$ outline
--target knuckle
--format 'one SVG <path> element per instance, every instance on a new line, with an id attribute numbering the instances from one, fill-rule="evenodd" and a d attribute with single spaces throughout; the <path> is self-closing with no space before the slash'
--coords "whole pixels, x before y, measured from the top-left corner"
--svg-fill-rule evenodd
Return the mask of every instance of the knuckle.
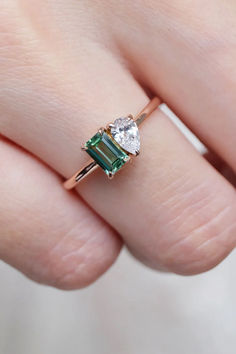
<path id="1" fill-rule="evenodd" d="M 114 262 L 116 250 L 112 253 L 112 252 L 105 253 L 105 248 L 102 242 L 97 244 L 91 239 L 87 239 L 85 242 L 77 239 L 68 234 L 58 242 L 49 250 L 45 253 L 40 255 L 37 263 L 40 265 L 42 282 L 49 285 L 60 289 L 67 290 L 77 289 L 85 287 L 92 283 L 105 272 L 110 265 Z"/>
<path id="2" fill-rule="evenodd" d="M 163 254 L 162 261 L 167 269 L 176 273 L 187 275 L 197 274 L 209 270 L 215 266 L 227 256 L 236 245 L 236 221 L 234 220 L 231 206 L 227 206 L 217 211 L 211 212 L 207 215 L 202 215 L 202 211 L 198 211 L 201 215 L 199 219 L 199 215 L 195 217 L 195 224 L 193 228 L 186 233 L 186 229 L 182 234 L 182 237 L 175 243 Z M 200 224 L 198 220 L 201 220 Z"/>
<path id="3" fill-rule="evenodd" d="M 169 271 L 184 275 L 188 275 L 200 273 L 208 270 L 214 267 L 228 255 L 236 246 L 236 203 L 235 196 L 231 188 L 220 190 L 220 185 L 215 183 L 213 188 L 210 188 L 208 182 L 191 189 L 191 193 L 187 192 L 186 184 L 179 192 L 180 198 L 172 198 L 162 206 L 162 210 L 163 214 L 159 213 L 158 223 L 152 224 L 152 228 L 149 231 L 148 242 L 132 249 L 132 253 L 145 264 L 155 269 Z"/>
<path id="4" fill-rule="evenodd" d="M 46 284 L 60 289 L 67 290 L 77 289 L 82 288 L 87 286 L 91 283 L 96 280 L 99 275 L 96 268 L 94 269 L 93 265 L 85 262 L 87 261 L 80 259 L 75 261 L 72 256 L 63 255 L 59 256 L 54 255 L 50 254 L 45 257 L 45 255 L 41 261 L 41 265 L 43 272 L 41 275 L 42 282 Z"/>

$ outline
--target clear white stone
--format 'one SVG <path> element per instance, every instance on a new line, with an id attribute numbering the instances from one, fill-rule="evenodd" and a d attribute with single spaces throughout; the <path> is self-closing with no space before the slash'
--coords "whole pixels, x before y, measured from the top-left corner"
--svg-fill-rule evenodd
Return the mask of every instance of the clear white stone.
<path id="1" fill-rule="evenodd" d="M 138 151 L 139 153 L 140 147 L 140 136 L 137 124 L 135 122 L 132 118 L 128 117 L 122 117 L 124 118 L 120 118 L 116 119 L 110 129 L 112 136 L 117 143 L 125 150 L 130 153 L 136 155 Z"/>

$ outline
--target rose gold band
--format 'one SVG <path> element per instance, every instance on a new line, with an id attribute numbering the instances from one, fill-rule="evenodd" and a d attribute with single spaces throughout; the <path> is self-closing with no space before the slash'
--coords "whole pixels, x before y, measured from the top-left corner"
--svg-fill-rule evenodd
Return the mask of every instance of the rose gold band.
<path id="1" fill-rule="evenodd" d="M 134 119 L 138 126 L 147 118 L 151 115 L 154 110 L 158 108 L 161 103 L 161 101 L 158 97 L 154 97 L 143 109 Z"/>
<path id="2" fill-rule="evenodd" d="M 98 166 L 98 164 L 91 158 L 86 164 L 84 167 L 79 170 L 70 178 L 64 182 L 64 187 L 69 190 L 70 189 L 74 188 L 81 180 L 94 171 Z M 150 116 L 153 111 L 158 108 L 161 103 L 161 100 L 155 96 L 144 108 L 134 119 L 137 125 L 138 126 L 143 123 L 143 122 L 146 118 Z"/>
<path id="3" fill-rule="evenodd" d="M 98 164 L 92 159 L 90 159 L 89 162 L 87 162 L 85 166 L 79 170 L 70 178 L 64 182 L 64 187 L 69 190 L 70 189 L 74 188 L 80 181 L 94 171 L 98 166 Z"/>

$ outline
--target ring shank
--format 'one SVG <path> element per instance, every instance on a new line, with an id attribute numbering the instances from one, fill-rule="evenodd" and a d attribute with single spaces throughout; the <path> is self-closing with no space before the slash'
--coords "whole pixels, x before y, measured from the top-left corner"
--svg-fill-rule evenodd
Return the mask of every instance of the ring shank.
<path id="1" fill-rule="evenodd" d="M 79 182 L 91 173 L 98 167 L 98 164 L 92 159 L 91 158 L 87 164 L 82 168 L 78 171 L 70 178 L 63 183 L 64 187 L 69 190 L 70 189 L 74 188 Z M 161 103 L 161 101 L 158 97 L 154 97 L 134 119 L 134 120 L 138 126 L 140 126 L 146 118 L 150 116 L 153 111 L 158 108 Z"/>
<path id="2" fill-rule="evenodd" d="M 158 97 L 154 97 L 134 119 L 137 125 L 140 126 L 146 118 L 147 118 L 151 115 L 154 110 L 158 108 L 161 103 L 161 101 Z"/>
<path id="3" fill-rule="evenodd" d="M 95 161 L 91 159 L 84 167 L 75 173 L 72 177 L 65 181 L 63 185 L 64 185 L 65 189 L 69 189 L 68 190 L 73 188 L 84 178 L 94 171 L 98 166 L 98 165 Z"/>

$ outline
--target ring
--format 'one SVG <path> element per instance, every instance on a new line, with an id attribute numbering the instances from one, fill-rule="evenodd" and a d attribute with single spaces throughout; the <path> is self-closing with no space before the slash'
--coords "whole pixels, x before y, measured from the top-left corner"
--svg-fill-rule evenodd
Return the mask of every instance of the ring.
<path id="1" fill-rule="evenodd" d="M 67 189 L 72 189 L 83 179 L 92 172 L 99 166 L 104 170 L 109 179 L 113 178 L 114 174 L 120 170 L 127 162 L 131 160 L 132 156 L 138 156 L 140 152 L 140 141 L 139 126 L 146 118 L 150 116 L 153 111 L 158 108 L 161 103 L 160 98 L 154 97 L 135 118 L 131 115 L 126 116 L 121 118 L 117 118 L 114 122 L 107 125 L 106 128 L 100 128 L 96 134 L 81 147 L 90 157 L 90 159 L 86 165 L 75 173 L 73 176 L 64 182 L 64 187 Z"/>

